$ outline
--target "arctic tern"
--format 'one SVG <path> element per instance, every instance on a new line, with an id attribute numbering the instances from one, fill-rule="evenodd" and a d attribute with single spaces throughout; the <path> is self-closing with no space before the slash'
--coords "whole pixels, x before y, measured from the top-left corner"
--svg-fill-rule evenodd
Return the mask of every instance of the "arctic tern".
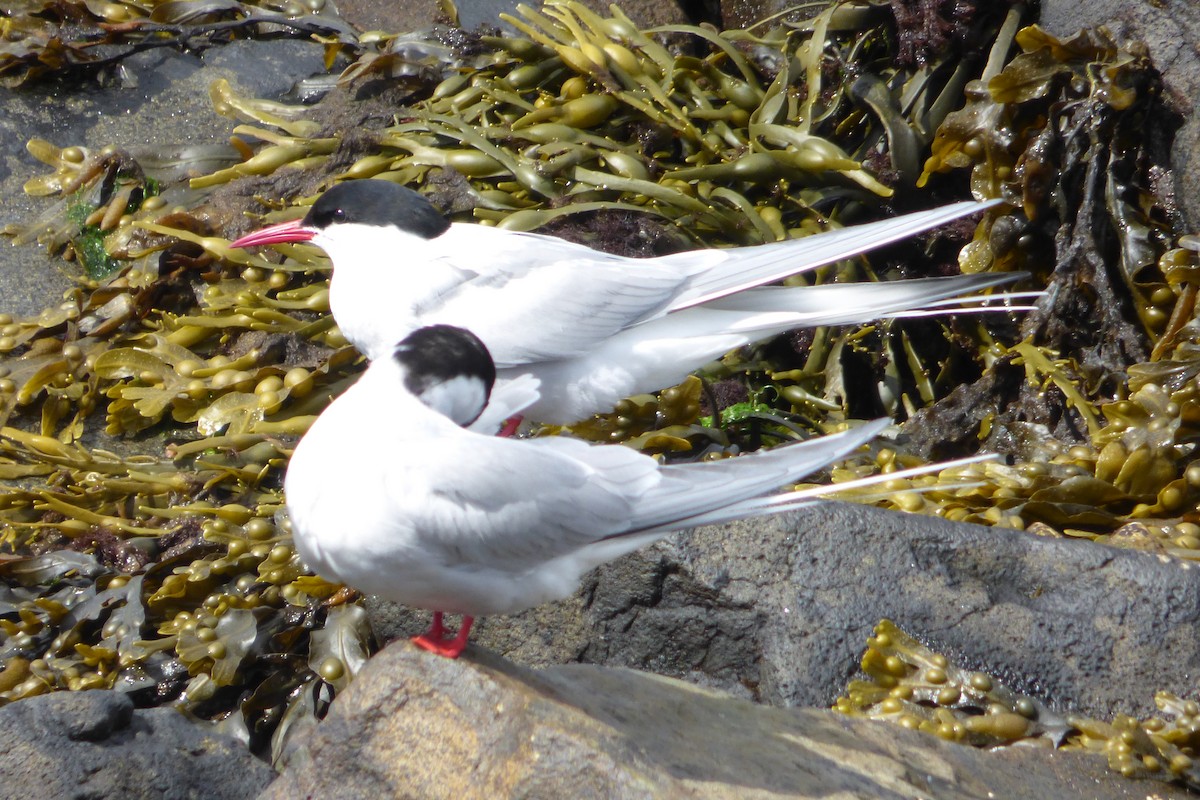
<path id="1" fill-rule="evenodd" d="M 460 427 L 476 418 L 488 402 L 496 371 L 485 345 L 465 329 L 439 325 L 414 330 L 388 354 L 379 354 L 359 380 L 324 410 L 294 450 L 285 478 L 286 501 L 298 554 L 319 574 L 362 591 L 435 612 L 431 630 L 413 640 L 425 649 L 454 658 L 463 651 L 475 616 L 512 613 L 572 594 L 584 572 L 677 530 L 775 512 L 811 502 L 798 493 L 763 495 L 840 459 L 875 437 L 890 421 L 880 419 L 843 432 L 719 461 L 668 466 L 623 445 L 594 445 L 560 436 L 517 441 L 471 432 Z M 457 635 L 448 635 L 442 623 L 443 612 L 464 615 Z"/>
<path id="2" fill-rule="evenodd" d="M 618 257 L 550 236 L 449 221 L 420 194 L 385 180 L 358 180 L 335 185 L 316 200 L 304 218 L 269 226 L 233 241 L 234 248 L 306 240 L 323 248 L 334 264 L 329 296 L 333 315 L 344 336 L 371 360 L 390 357 L 396 342 L 422 326 L 444 324 L 468 328 L 486 343 L 499 369 L 500 384 L 529 375 L 540 385 L 539 398 L 525 414 L 547 424 L 567 424 L 610 409 L 622 398 L 676 384 L 693 371 L 736 348 L 799 327 L 862 323 L 882 317 L 933 313 L 969 294 L 1018 280 L 1024 273 L 988 274 L 808 287 L 762 287 L 768 283 L 879 247 L 991 207 L 999 201 L 966 202 L 794 240 L 747 247 L 697 250 L 649 259 Z M 1030 292 L 971 299 L 997 301 L 1028 298 Z"/>

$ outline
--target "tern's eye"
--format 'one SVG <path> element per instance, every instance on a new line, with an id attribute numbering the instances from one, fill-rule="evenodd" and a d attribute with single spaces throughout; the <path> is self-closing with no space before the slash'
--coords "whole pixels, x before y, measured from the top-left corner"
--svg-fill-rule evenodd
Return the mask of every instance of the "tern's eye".
<path id="1" fill-rule="evenodd" d="M 341 208 L 335 208 L 330 215 L 331 222 L 344 222 L 347 218 L 347 214 L 345 210 Z"/>

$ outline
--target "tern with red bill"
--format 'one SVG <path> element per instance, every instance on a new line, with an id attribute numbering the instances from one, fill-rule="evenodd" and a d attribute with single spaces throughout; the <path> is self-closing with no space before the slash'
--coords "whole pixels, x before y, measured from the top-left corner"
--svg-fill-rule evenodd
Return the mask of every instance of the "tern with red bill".
<path id="1" fill-rule="evenodd" d="M 487 405 L 496 369 L 482 341 L 464 329 L 441 325 L 421 328 L 375 359 L 360 379 L 326 408 L 295 448 L 284 482 L 296 551 L 319 574 L 362 591 L 435 612 L 432 628 L 414 641 L 425 649 L 454 658 L 465 648 L 474 616 L 515 613 L 572 594 L 584 572 L 680 529 L 772 513 L 812 501 L 797 493 L 766 494 L 847 456 L 877 435 L 890 421 L 880 419 L 846 431 L 720 461 L 667 465 L 622 445 L 594 445 L 560 436 L 516 441 L 463 430 Z M 444 612 L 464 615 L 458 634 L 448 635 L 441 623 Z"/>
<path id="2" fill-rule="evenodd" d="M 649 259 L 618 257 L 554 237 L 448 220 L 420 194 L 385 180 L 362 180 L 340 183 L 322 194 L 302 219 L 270 226 L 233 241 L 235 247 L 309 241 L 325 250 L 333 264 L 330 292 L 331 311 L 345 337 L 370 359 L 390 358 L 396 342 L 420 327 L 439 324 L 470 328 L 491 350 L 501 383 L 526 375 L 540 384 L 540 397 L 526 412 L 531 419 L 562 425 L 611 409 L 622 398 L 676 384 L 688 374 L 735 348 L 800 327 L 863 323 L 882 317 L 940 313 L 966 295 L 1019 280 L 1024 273 L 964 275 L 940 278 L 799 287 L 767 287 L 769 283 L 906 238 L 988 208 L 999 202 L 966 202 L 794 240 L 747 247 L 697 250 Z M 1027 298 L 1028 292 L 974 298 L 993 303 Z M 996 310 L 997 306 L 978 306 L 964 311 Z"/>

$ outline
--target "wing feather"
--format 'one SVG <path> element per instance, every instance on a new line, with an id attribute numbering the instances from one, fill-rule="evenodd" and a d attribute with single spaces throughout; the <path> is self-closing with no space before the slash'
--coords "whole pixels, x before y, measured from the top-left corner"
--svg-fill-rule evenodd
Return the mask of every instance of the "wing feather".
<path id="1" fill-rule="evenodd" d="M 894 314 L 927 307 L 944 299 L 965 297 L 982 290 L 1014 282 L 1028 276 L 1026 272 L 994 274 L 990 273 L 863 283 L 839 283 L 808 287 L 765 287 L 751 289 L 706 303 L 702 308 L 723 311 L 744 312 L 748 324 L 730 325 L 726 330 L 753 330 L 756 326 L 753 314 L 787 314 L 793 317 L 793 327 L 807 327 L 864 323 Z M 668 317 L 667 321 L 692 313 L 690 309 Z M 1003 300 L 1005 295 L 995 295 L 994 300 Z"/>
<path id="2" fill-rule="evenodd" d="M 405 502 L 388 515 L 420 533 L 443 552 L 452 552 L 456 562 L 519 571 L 531 565 L 564 557 L 598 542 L 630 534 L 671 531 L 686 525 L 688 519 L 776 489 L 840 458 L 875 436 L 890 421 L 879 420 L 856 429 L 726 461 L 662 467 L 650 458 L 622 446 L 598 446 L 559 437 L 520 442 L 477 436 L 463 437 L 427 455 L 420 472 L 433 477 L 423 485 L 389 486 L 388 497 L 411 498 L 414 492 L 423 499 L 420 503 Z M 404 479 L 421 481 L 420 475 L 409 475 Z"/>
<path id="3" fill-rule="evenodd" d="M 437 448 L 423 448 L 422 470 L 394 478 L 405 485 L 388 485 L 387 494 L 395 503 L 384 518 L 401 522 L 405 528 L 419 531 L 431 553 L 452 552 L 457 562 L 495 569 L 516 571 L 574 550 L 627 526 L 638 498 L 658 479 L 655 461 L 626 448 L 599 448 L 613 451 L 593 460 L 579 455 L 593 448 L 583 443 L 560 439 L 516 441 L 481 436 L 459 437 Z"/>
<path id="4" fill-rule="evenodd" d="M 674 311 L 705 303 L 747 289 L 773 282 L 904 239 L 998 204 L 999 200 L 981 202 L 965 201 L 896 218 L 829 231 L 800 239 L 721 251 L 728 254 L 724 262 L 696 275 L 685 290 L 676 297 L 670 308 Z M 657 259 L 666 263 L 673 259 L 684 259 L 684 254 Z"/>
<path id="5" fill-rule="evenodd" d="M 470 237 L 479 249 L 497 247 L 494 261 L 487 270 L 442 293 L 422 311 L 422 324 L 450 324 L 470 329 L 486 343 L 499 367 L 576 357 L 585 354 L 616 333 L 663 310 L 687 280 L 687 276 L 650 260 L 640 261 L 609 256 L 551 237 L 538 237 L 531 234 L 496 236 L 496 230 L 477 226 L 463 226 L 475 230 Z M 537 244 L 526 242 L 527 258 L 523 261 L 513 247 L 532 237 Z M 505 303 L 504 314 L 496 314 L 496 303 Z M 457 260 L 454 254 L 445 254 L 448 264 Z"/>

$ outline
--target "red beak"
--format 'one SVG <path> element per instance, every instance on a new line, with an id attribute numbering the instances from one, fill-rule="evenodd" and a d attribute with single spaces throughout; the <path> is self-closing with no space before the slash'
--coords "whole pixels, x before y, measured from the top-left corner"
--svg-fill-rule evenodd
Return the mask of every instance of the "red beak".
<path id="1" fill-rule="evenodd" d="M 230 246 L 238 248 L 279 243 L 309 241 L 315 237 L 316 231 L 304 227 L 302 218 L 262 228 L 252 232 L 232 242 Z"/>

